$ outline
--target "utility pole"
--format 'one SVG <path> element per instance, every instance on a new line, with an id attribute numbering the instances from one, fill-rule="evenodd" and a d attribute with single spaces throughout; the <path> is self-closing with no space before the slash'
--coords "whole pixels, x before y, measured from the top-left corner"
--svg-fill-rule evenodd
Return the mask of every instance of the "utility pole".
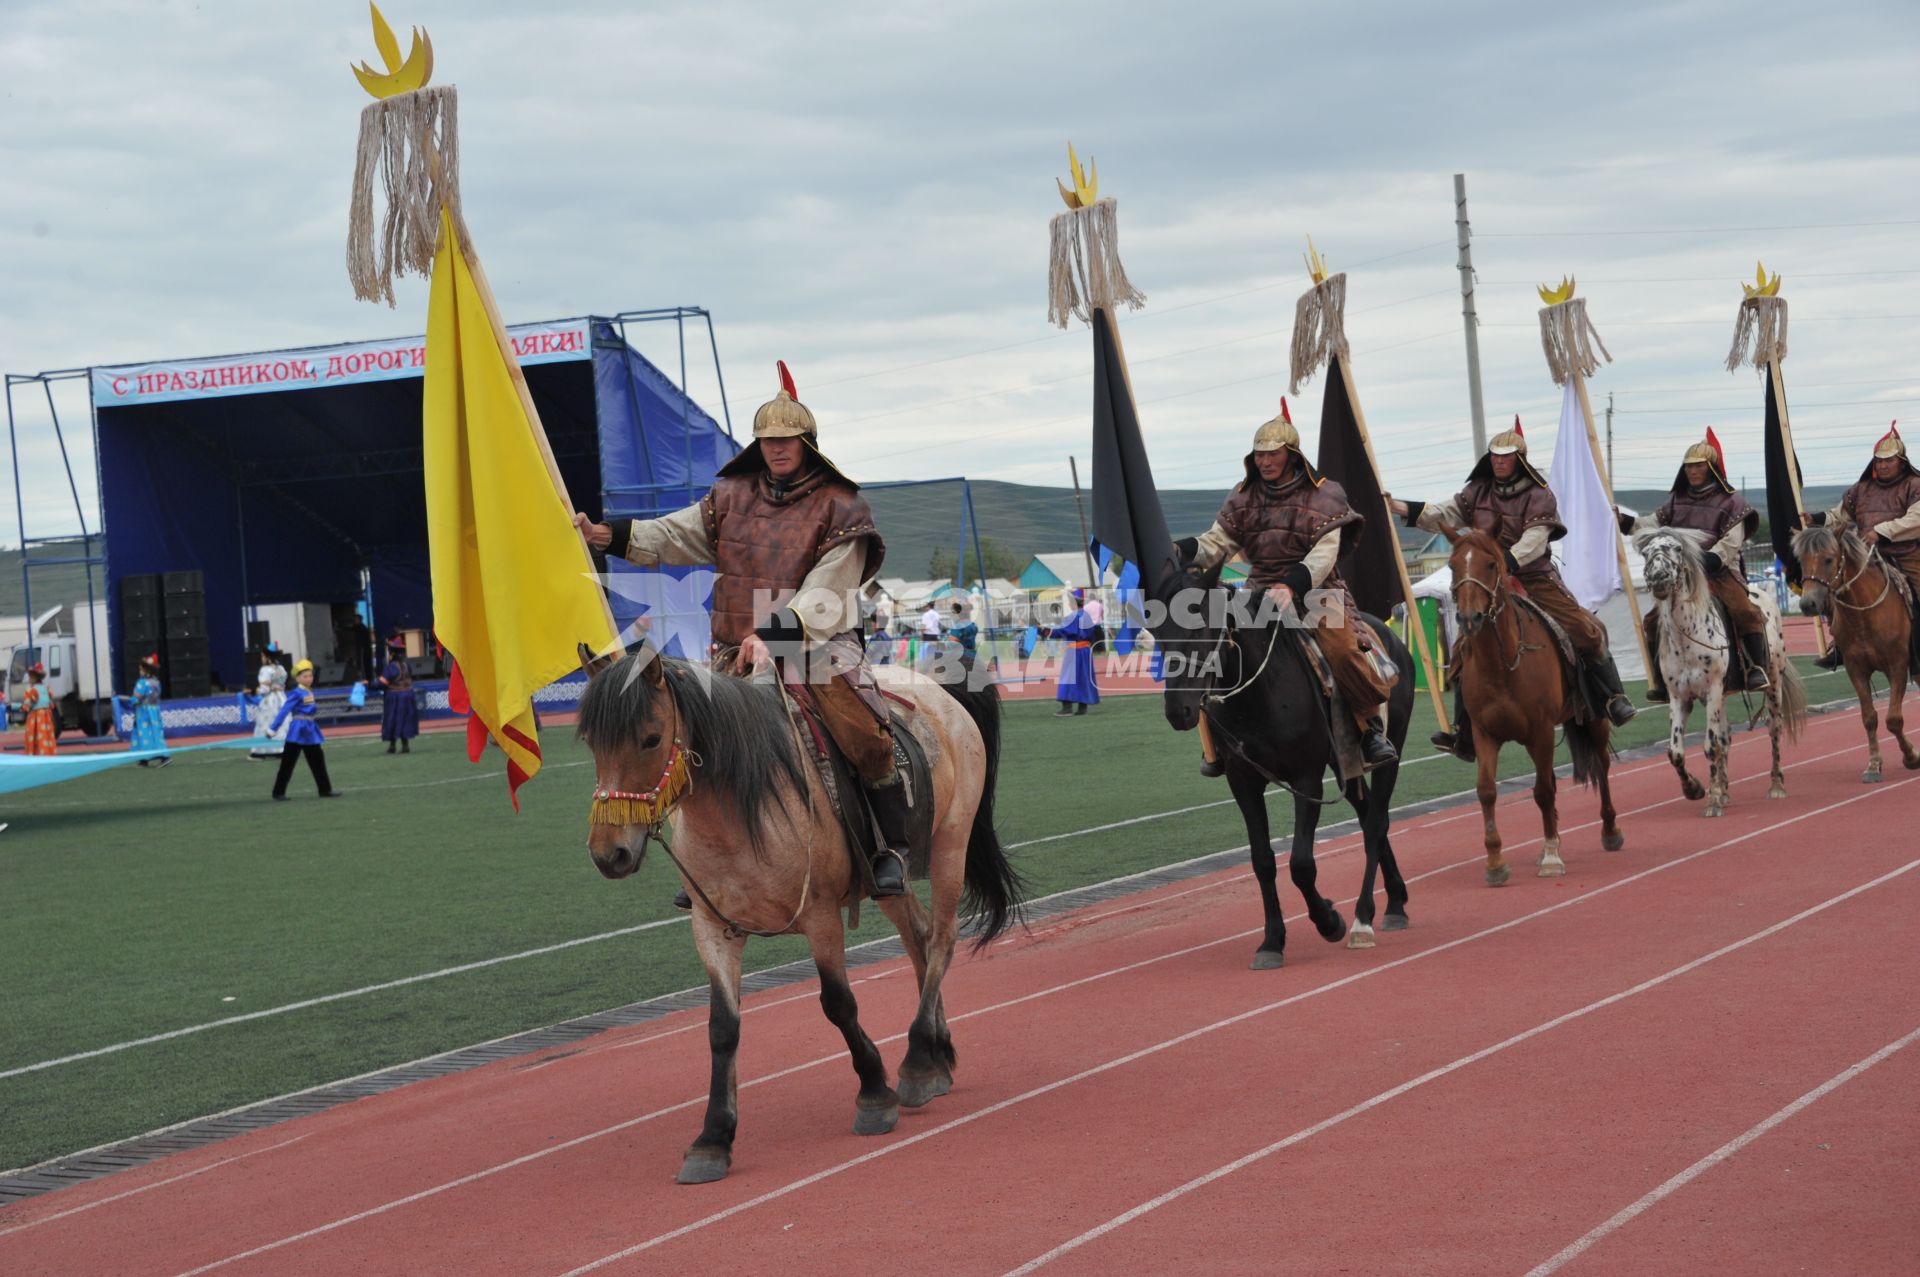
<path id="1" fill-rule="evenodd" d="M 1098 589 L 1100 582 L 1091 552 L 1091 539 L 1086 517 L 1081 487 L 1077 472 L 1077 460 L 1070 455 L 1069 460 L 1077 511 L 1082 532 L 1081 544 L 1086 566 L 1090 591 Z"/>
<path id="2" fill-rule="evenodd" d="M 1454 180 L 1457 239 L 1465 332 L 1473 437 L 1474 457 L 1478 457 L 1486 451 L 1486 435 L 1477 334 L 1477 318 L 1474 300 L 1474 275 L 1471 257 L 1471 233 L 1467 214 L 1464 173 L 1455 173 Z"/>
<path id="3" fill-rule="evenodd" d="M 1614 471 L 1613 426 L 1614 404 L 1614 393 L 1610 391 L 1606 413 L 1607 470 L 1610 481 Z"/>

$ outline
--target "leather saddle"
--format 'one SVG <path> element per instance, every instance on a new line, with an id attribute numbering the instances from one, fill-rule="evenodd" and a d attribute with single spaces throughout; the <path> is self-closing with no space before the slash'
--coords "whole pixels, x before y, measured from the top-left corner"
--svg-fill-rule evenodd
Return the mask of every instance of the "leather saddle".
<path id="1" fill-rule="evenodd" d="M 812 759 L 830 803 L 840 823 L 850 856 L 853 882 L 869 893 L 873 886 L 871 862 L 885 844 L 867 799 L 867 790 L 852 765 L 826 729 L 804 685 L 790 685 L 786 688 L 800 717 L 808 730 Z M 908 710 L 889 708 L 895 762 L 911 795 L 910 848 L 907 859 L 908 878 L 925 878 L 929 868 L 934 811 L 931 774 L 925 750 L 910 728 L 912 704 L 893 693 L 882 691 L 883 696 Z M 857 901 L 860 891 L 849 896 L 849 903 Z"/>

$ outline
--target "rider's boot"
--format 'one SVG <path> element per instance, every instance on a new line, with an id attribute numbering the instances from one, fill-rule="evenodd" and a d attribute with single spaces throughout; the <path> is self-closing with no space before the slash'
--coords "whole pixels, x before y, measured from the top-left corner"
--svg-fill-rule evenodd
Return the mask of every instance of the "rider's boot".
<path id="1" fill-rule="evenodd" d="M 1611 654 L 1607 654 L 1588 664 L 1595 681 L 1605 697 L 1604 712 L 1614 726 L 1623 726 L 1636 716 L 1637 710 L 1625 695 L 1614 659 Z"/>
<path id="2" fill-rule="evenodd" d="M 690 912 L 692 908 L 692 899 L 684 886 L 677 891 L 673 901 L 673 907 L 678 910 Z"/>
<path id="3" fill-rule="evenodd" d="M 1652 664 L 1648 672 L 1648 685 L 1645 698 L 1651 703 L 1660 704 L 1670 704 L 1670 696 L 1664 682 L 1664 674 L 1659 662 L 1659 639 L 1657 613 L 1644 619 L 1643 624 L 1647 651 L 1653 656 Z"/>
<path id="4" fill-rule="evenodd" d="M 1214 778 L 1224 776 L 1225 772 L 1224 764 L 1220 760 L 1204 712 L 1198 722 L 1198 726 L 1203 756 L 1199 771 L 1203 777 Z"/>
<path id="5" fill-rule="evenodd" d="M 1841 668 L 1843 661 L 1837 641 L 1830 641 L 1826 652 L 1812 663 L 1820 669 L 1831 671 Z"/>
<path id="6" fill-rule="evenodd" d="M 911 811 L 905 777 L 896 770 L 893 783 L 866 787 L 867 797 L 887 846 L 877 850 L 871 862 L 874 884 L 871 895 L 875 899 L 902 896 L 907 890 L 905 869 L 911 843 L 910 834 Z"/>
<path id="7" fill-rule="evenodd" d="M 1460 690 L 1456 683 L 1454 699 L 1453 732 L 1437 731 L 1430 736 L 1431 743 L 1443 752 L 1449 753 L 1462 761 L 1473 762 L 1476 757 L 1474 742 Z"/>
<path id="8" fill-rule="evenodd" d="M 1741 634 L 1740 639 L 1746 660 L 1745 690 L 1758 691 L 1767 689 L 1770 685 L 1767 670 L 1769 659 L 1766 634 L 1759 632 Z"/>
<path id="9" fill-rule="evenodd" d="M 1377 715 L 1368 719 L 1364 725 L 1360 743 L 1364 768 L 1370 771 L 1380 766 L 1399 761 L 1399 754 L 1385 733 L 1382 719 Z"/>

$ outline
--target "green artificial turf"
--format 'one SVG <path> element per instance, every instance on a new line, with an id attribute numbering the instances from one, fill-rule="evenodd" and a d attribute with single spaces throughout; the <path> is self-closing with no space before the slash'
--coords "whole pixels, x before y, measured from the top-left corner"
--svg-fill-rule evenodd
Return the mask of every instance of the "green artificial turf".
<path id="1" fill-rule="evenodd" d="M 226 750 L 183 755 L 168 769 L 120 768 L 91 778 L 8 796 L 0 813 L 0 929 L 8 948 L 0 1072 L 222 1019 L 671 918 L 672 866 L 656 853 L 635 877 L 611 884 L 594 871 L 584 850 L 591 765 L 566 728 L 543 734 L 548 769 L 521 791 L 521 812 L 511 812 L 496 756 L 469 765 L 458 733 L 424 736 L 410 755 L 388 757 L 376 741 L 338 738 L 326 750 L 342 799 L 319 801 L 303 768 L 286 803 L 270 803 L 271 767 Z M 18 1166 L 273 1096 L 705 982 L 683 922 L 0 1078 L 0 1167 Z M 1187 807 L 1200 809 L 1038 843 L 1012 853 L 1037 896 L 1242 845 L 1245 831 L 1222 783 L 1197 775 L 1197 738 L 1167 729 L 1157 695 L 1109 699 L 1085 717 L 1055 718 L 1052 701 L 1008 704 L 998 799 L 999 834 L 1010 845 Z M 1470 789 L 1471 768 L 1442 759 L 1404 769 L 1395 805 Z M 803 958 L 805 945 L 793 938 L 749 943 L 750 970 Z M 1615 738 L 1623 749 L 1665 738 L 1667 716 L 1648 712 Z M 1421 696 L 1407 752 L 1410 761 L 1430 758 L 1431 709 Z M 885 919 L 869 908 L 854 942 L 889 934 Z M 1271 797 L 1276 839 L 1290 831 L 1289 799 Z M 1813 681 L 1815 702 L 1846 693 L 1841 681 Z M 1524 772 L 1523 756 L 1509 749 L 1504 774 Z"/>

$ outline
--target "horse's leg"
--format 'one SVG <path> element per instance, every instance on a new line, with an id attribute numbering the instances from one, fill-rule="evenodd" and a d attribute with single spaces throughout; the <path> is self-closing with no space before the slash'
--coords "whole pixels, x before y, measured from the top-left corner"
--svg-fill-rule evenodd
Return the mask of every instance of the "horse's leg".
<path id="1" fill-rule="evenodd" d="M 1706 708 L 1706 750 L 1709 767 L 1707 804 L 1702 813 L 1703 817 L 1714 818 L 1723 814 L 1729 799 L 1728 765 L 1730 752 L 1730 734 L 1723 685 L 1717 682 L 1708 689 Z"/>
<path id="2" fill-rule="evenodd" d="M 715 1182 L 727 1175 L 737 1124 L 737 1091 L 736 1056 L 740 1034 L 740 995 L 741 959 L 746 937 L 728 938 L 722 925 L 704 910 L 695 911 L 692 922 L 696 947 L 710 979 L 709 1037 L 711 1054 L 711 1076 L 709 1100 L 702 1131 L 685 1155 L 676 1181 L 682 1185 Z"/>
<path id="3" fill-rule="evenodd" d="M 1510 875 L 1502 850 L 1502 845 L 1494 814 L 1498 795 L 1497 776 L 1498 744 L 1481 732 L 1474 723 L 1477 770 L 1476 793 L 1482 810 L 1486 853 L 1485 884 L 1491 887 L 1500 887 L 1508 882 Z"/>
<path id="4" fill-rule="evenodd" d="M 1559 833 L 1556 798 L 1557 780 L 1554 770 L 1554 740 L 1552 727 L 1548 728 L 1529 743 L 1528 750 L 1537 771 L 1533 795 L 1543 823 L 1543 846 L 1538 862 L 1538 877 L 1564 876 L 1566 869 L 1561 854 L 1561 838 Z"/>
<path id="5" fill-rule="evenodd" d="M 810 909 L 802 924 L 820 977 L 820 1000 L 825 1017 L 843 1034 L 860 1084 L 853 1129 L 855 1135 L 880 1135 L 892 1130 L 898 1119 L 899 1097 L 889 1084 L 887 1070 L 878 1049 L 859 1023 L 856 1000 L 846 973 L 843 929 L 838 910 Z"/>
<path id="6" fill-rule="evenodd" d="M 1783 692 L 1785 680 L 1781 670 L 1784 663 L 1776 658 L 1773 663 L 1775 668 L 1769 672 L 1770 680 L 1766 695 L 1771 757 L 1770 786 L 1766 797 L 1771 800 L 1785 798 L 1787 794 L 1781 758 L 1781 741 L 1785 703 Z M 1769 634 L 1769 643 L 1778 643 L 1777 634 Z"/>
<path id="7" fill-rule="evenodd" d="M 1374 810 L 1376 805 L 1373 793 L 1360 780 L 1348 784 L 1345 793 L 1359 820 L 1363 838 L 1364 864 L 1362 885 L 1356 900 L 1353 924 L 1347 936 L 1347 945 L 1351 950 L 1375 947 L 1373 922 L 1375 915 L 1373 896 L 1375 880 L 1381 865 L 1380 847 L 1384 839 L 1384 821 L 1375 819 Z"/>
<path id="8" fill-rule="evenodd" d="M 1599 792 L 1602 827 L 1601 844 L 1604 851 L 1613 852 L 1621 850 L 1624 845 L 1624 837 L 1617 823 L 1617 814 L 1611 793 L 1610 779 L 1611 751 L 1611 723 L 1601 720 L 1595 726 L 1596 758 L 1595 778 Z"/>
<path id="9" fill-rule="evenodd" d="M 1321 807 L 1319 803 L 1294 797 L 1295 829 L 1289 864 L 1290 877 L 1306 903 L 1310 920 L 1324 940 L 1335 944 L 1348 936 L 1347 923 L 1333 902 L 1317 892 L 1317 871 L 1313 851 Z M 1297 793 L 1319 798 L 1323 787 L 1319 777 L 1294 776 L 1290 782 Z"/>
<path id="10" fill-rule="evenodd" d="M 1873 671 L 1869 668 L 1861 668 L 1867 663 L 1863 660 L 1847 664 L 1846 669 L 1859 701 L 1869 749 L 1869 764 L 1861 778 L 1863 783 L 1876 783 L 1882 780 L 1882 757 L 1877 736 L 1878 716 L 1874 700 L 1871 680 Z"/>
<path id="11" fill-rule="evenodd" d="M 1670 679 L 1670 730 L 1667 753 L 1670 762 L 1680 779 L 1684 797 L 1691 801 L 1698 801 L 1705 796 L 1706 791 L 1691 773 L 1687 765 L 1685 740 L 1686 726 L 1690 716 L 1693 700 L 1691 694 L 1673 690 L 1677 680 Z"/>
<path id="12" fill-rule="evenodd" d="M 1235 768 L 1229 770 L 1229 783 L 1248 835 L 1251 866 L 1261 895 L 1264 927 L 1263 936 L 1251 963 L 1251 970 L 1277 969 L 1284 964 L 1285 926 L 1277 891 L 1277 865 L 1270 839 L 1270 824 L 1264 795 L 1266 782 Z"/>
<path id="13" fill-rule="evenodd" d="M 1902 652 L 1890 668 L 1888 676 L 1890 691 L 1887 725 L 1890 732 L 1900 747 L 1903 765 L 1908 770 L 1920 769 L 1920 756 L 1906 738 L 1904 731 L 1903 702 L 1908 680 L 1904 654 Z"/>
<path id="14" fill-rule="evenodd" d="M 925 965 L 921 973 L 920 1000 L 908 1034 L 908 1049 L 899 1068 L 898 1089 L 901 1105 L 915 1109 L 950 1091 L 957 1057 L 945 1017 L 942 987 L 957 944 L 959 902 L 963 891 L 965 858 L 972 819 L 970 807 L 964 814 L 949 808 L 934 836 L 929 873 L 932 907 L 926 918 Z"/>

